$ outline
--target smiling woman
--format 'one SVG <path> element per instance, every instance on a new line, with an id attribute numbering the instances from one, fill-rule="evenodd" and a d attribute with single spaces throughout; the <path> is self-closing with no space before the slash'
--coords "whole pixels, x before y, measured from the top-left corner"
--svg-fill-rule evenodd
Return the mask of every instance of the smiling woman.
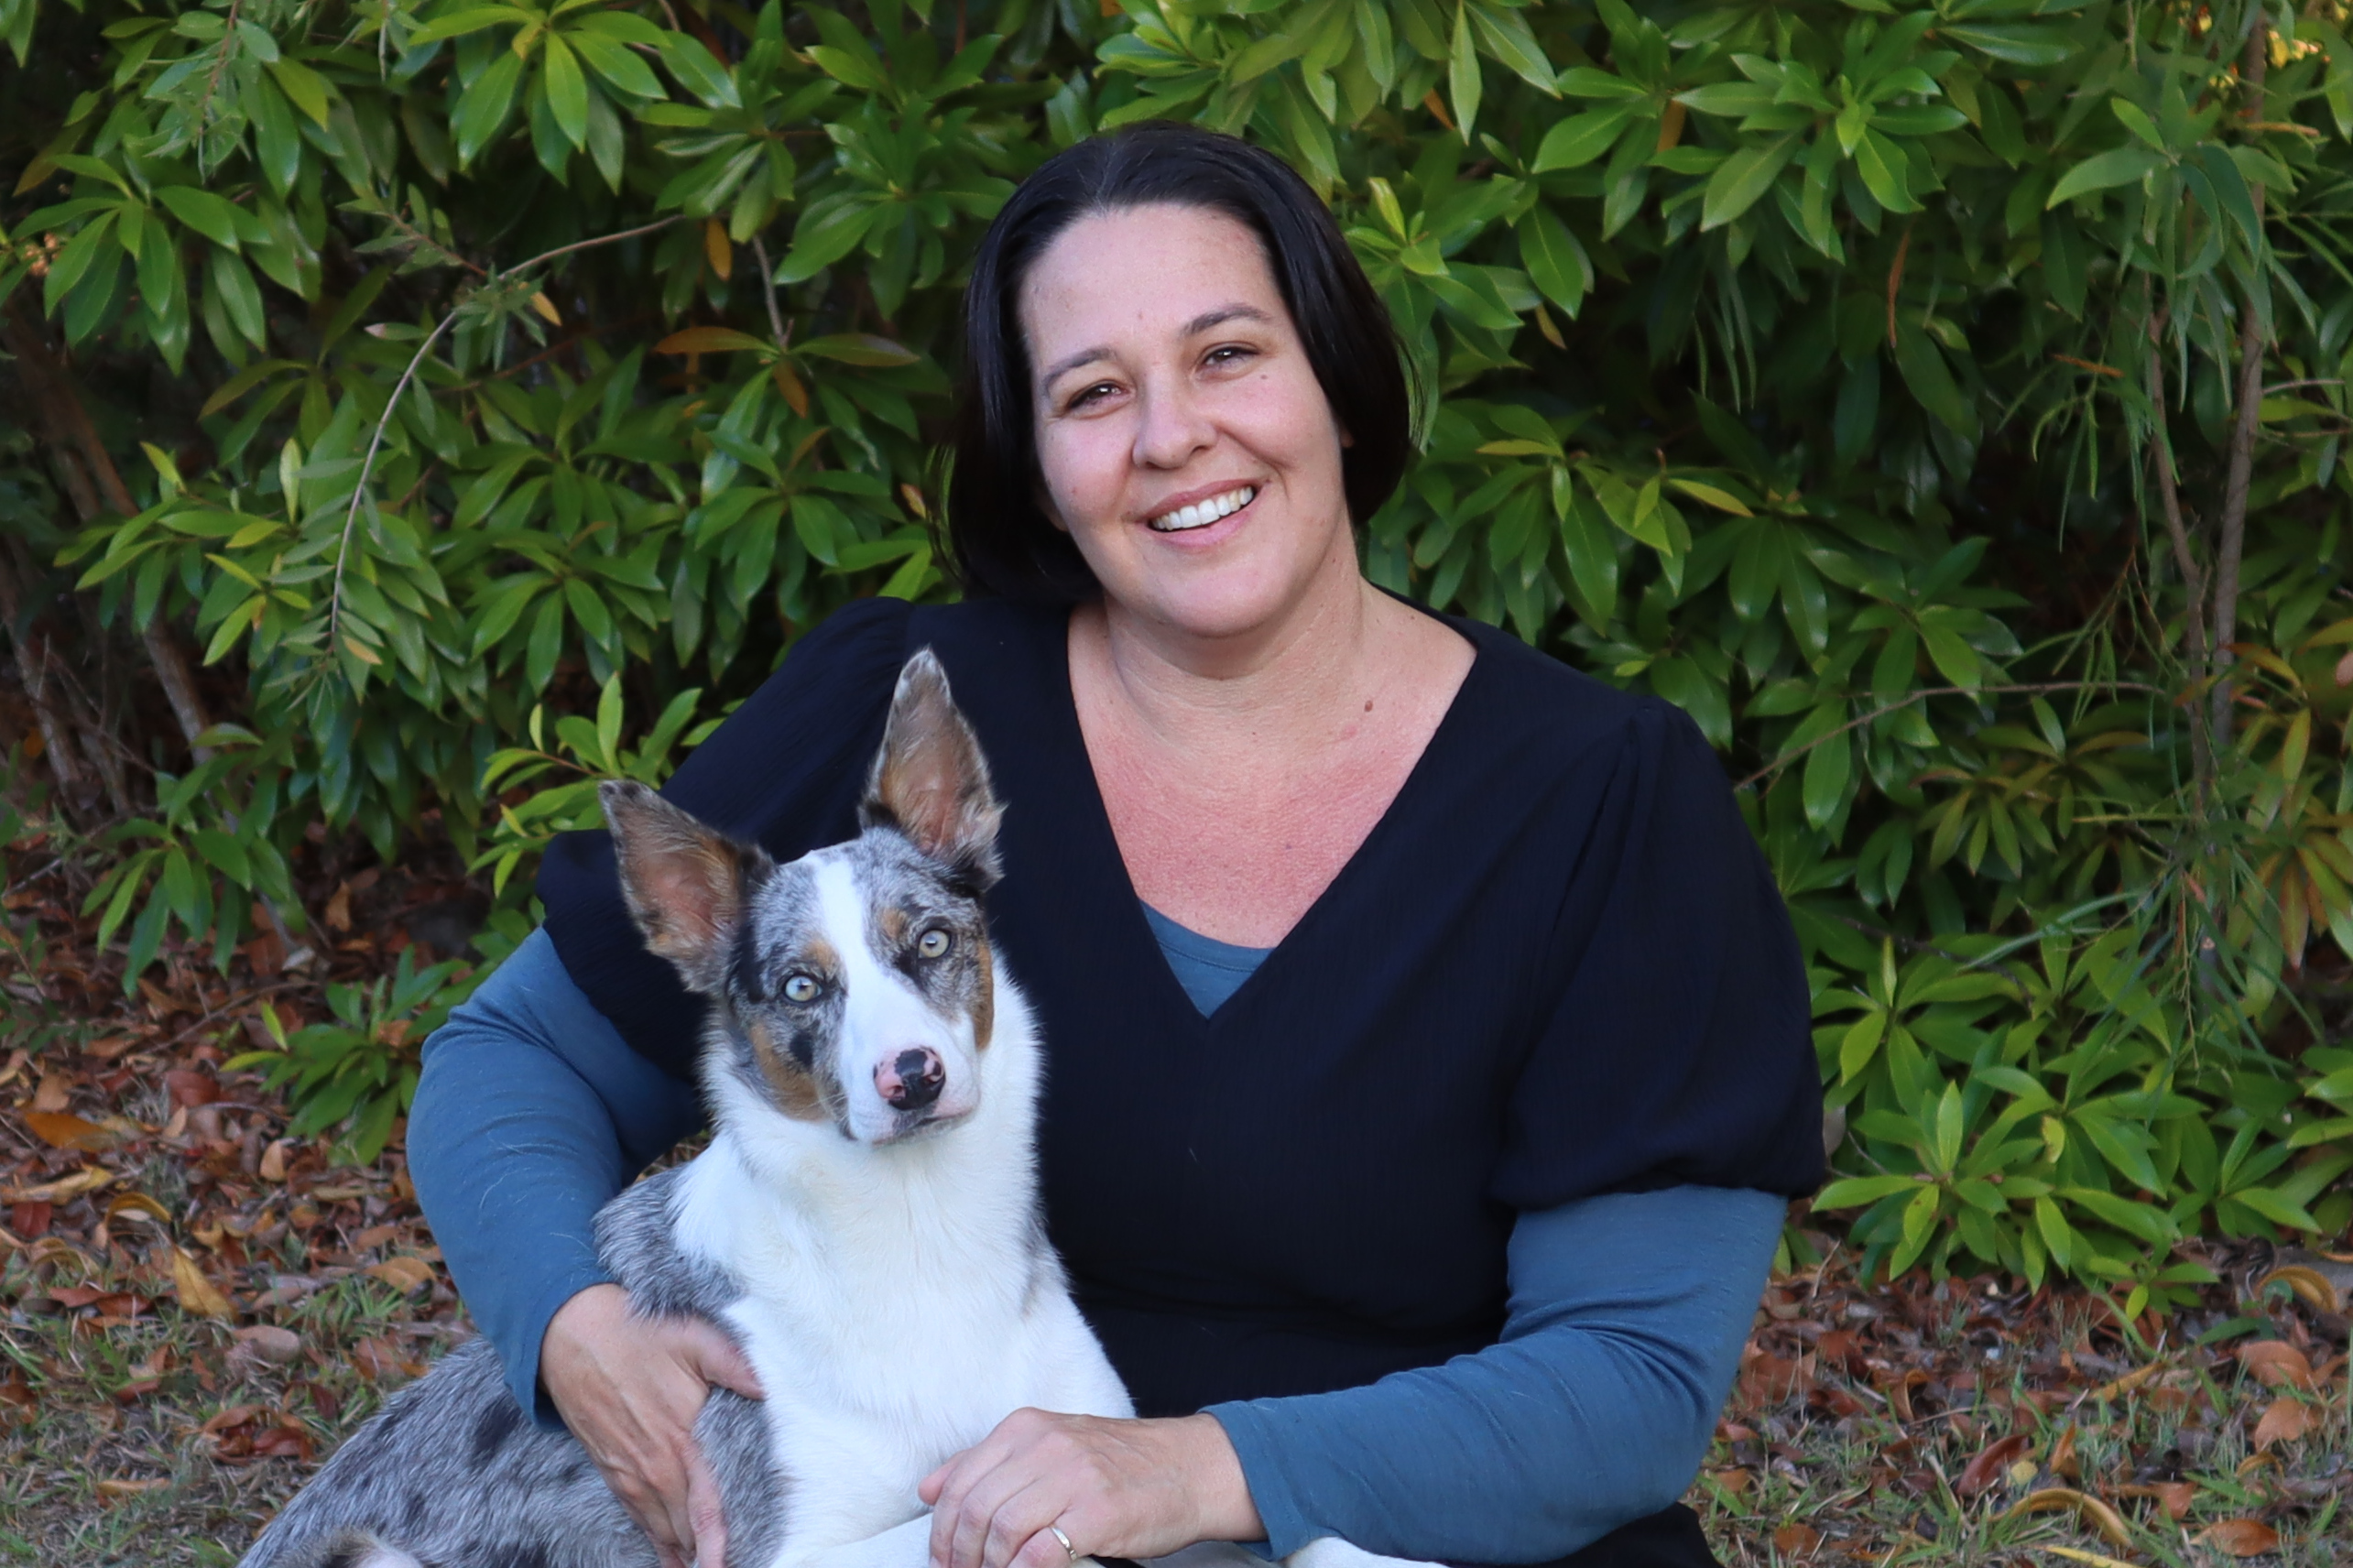
<path id="1" fill-rule="evenodd" d="M 946 1433 L 921 1492 L 936 1568 L 1069 1568 L 1078 1556 L 1157 1557 L 1202 1541 L 1263 1541 L 1278 1556 L 1324 1542 L 1429 1562 L 1707 1568 L 1711 1554 L 1683 1494 L 1728 1388 L 1788 1197 L 1820 1178 L 1819 1105 L 1803 977 L 1783 909 L 1710 749 L 1678 710 L 1594 683 L 1489 626 L 1441 616 L 1372 588 L 1358 565 L 1355 530 L 1393 490 L 1411 453 L 1408 389 L 1392 329 L 1326 212 L 1281 162 L 1227 136 L 1149 125 L 1072 147 L 1016 191 L 982 243 L 967 299 L 968 375 L 949 522 L 968 598 L 946 607 L 867 600 L 837 613 L 678 771 L 670 799 L 782 860 L 847 836 L 898 669 L 928 646 L 948 671 L 1007 804 L 988 937 L 1034 1001 L 1050 1059 L 1038 1148 L 1046 1229 L 1140 1420 L 1017 1411 L 989 1432 Z M 409 1136 L 411 1168 L 452 1270 L 526 1404 L 570 1422 L 668 1562 L 707 1553 L 724 1530 L 690 1432 L 706 1382 L 746 1379 L 705 1324 L 644 1321 L 574 1236 L 627 1172 L 692 1127 L 695 1004 L 637 941 L 604 834 L 568 834 L 541 868 L 549 922 L 430 1046 Z"/>

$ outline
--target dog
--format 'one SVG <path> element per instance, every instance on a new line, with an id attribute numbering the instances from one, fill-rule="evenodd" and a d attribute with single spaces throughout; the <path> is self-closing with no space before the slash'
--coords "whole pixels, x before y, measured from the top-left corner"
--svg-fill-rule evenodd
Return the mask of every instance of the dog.
<path id="1" fill-rule="evenodd" d="M 627 905 L 648 941 L 710 1005 L 700 1073 L 715 1135 L 698 1158 L 632 1186 L 597 1214 L 598 1255 L 643 1314 L 702 1316 L 728 1333 L 758 1374 L 765 1401 L 714 1388 L 694 1429 L 724 1500 L 729 1568 L 794 1568 L 868 1541 L 894 1541 L 877 1559 L 921 1560 L 921 1478 L 1021 1407 L 1109 1417 L 1133 1414 L 1128 1396 L 1072 1298 L 1041 1223 L 1032 1138 L 1042 1053 L 1030 1009 L 989 943 L 982 897 L 999 874 L 995 842 L 1001 813 L 979 746 L 929 648 L 901 670 L 852 839 L 785 865 L 702 823 L 640 784 L 601 786 Z M 353 1435 L 257 1541 L 243 1568 L 653 1568 L 657 1553 L 572 1436 L 540 1430 L 513 1400 L 494 1352 L 479 1339 L 459 1347 Z"/>

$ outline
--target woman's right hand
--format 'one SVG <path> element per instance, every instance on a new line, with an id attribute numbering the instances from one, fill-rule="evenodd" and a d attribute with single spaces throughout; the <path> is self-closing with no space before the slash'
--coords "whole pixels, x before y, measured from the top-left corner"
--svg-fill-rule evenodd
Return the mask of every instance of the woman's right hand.
<path id="1" fill-rule="evenodd" d="M 713 1386 L 724 1387 L 753 1399 L 764 1397 L 756 1375 L 736 1347 L 718 1328 L 700 1319 L 642 1317 L 632 1312 L 627 1292 L 616 1284 L 602 1283 L 575 1293 L 556 1312 L 543 1337 L 539 1377 L 555 1406 L 617 1497 L 650 1538 L 665 1568 L 722 1568 L 726 1531 L 717 1486 L 693 1437 L 693 1425 Z"/>

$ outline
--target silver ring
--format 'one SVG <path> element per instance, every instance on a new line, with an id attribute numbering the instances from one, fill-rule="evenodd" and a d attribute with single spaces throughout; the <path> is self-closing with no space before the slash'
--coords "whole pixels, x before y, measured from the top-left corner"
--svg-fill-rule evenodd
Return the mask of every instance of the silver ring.
<path id="1" fill-rule="evenodd" d="M 1070 1563 L 1074 1565 L 1080 1562 L 1081 1558 L 1069 1538 L 1057 1525 L 1050 1524 L 1045 1528 L 1053 1536 L 1066 1554 Z"/>

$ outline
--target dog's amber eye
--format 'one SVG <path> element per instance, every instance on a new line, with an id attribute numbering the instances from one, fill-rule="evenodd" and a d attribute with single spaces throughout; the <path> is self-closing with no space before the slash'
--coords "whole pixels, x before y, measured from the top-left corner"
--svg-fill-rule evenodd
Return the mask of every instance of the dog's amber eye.
<path id="1" fill-rule="evenodd" d="M 812 977 L 805 974 L 794 974 L 786 980 L 782 988 L 784 996 L 790 1001 L 798 1004 L 806 1004 L 816 1000 L 821 989 L 819 983 Z"/>
<path id="2" fill-rule="evenodd" d="M 947 931 L 936 929 L 924 931 L 918 941 L 917 951 L 924 959 L 937 959 L 944 956 L 953 946 L 953 938 Z"/>

